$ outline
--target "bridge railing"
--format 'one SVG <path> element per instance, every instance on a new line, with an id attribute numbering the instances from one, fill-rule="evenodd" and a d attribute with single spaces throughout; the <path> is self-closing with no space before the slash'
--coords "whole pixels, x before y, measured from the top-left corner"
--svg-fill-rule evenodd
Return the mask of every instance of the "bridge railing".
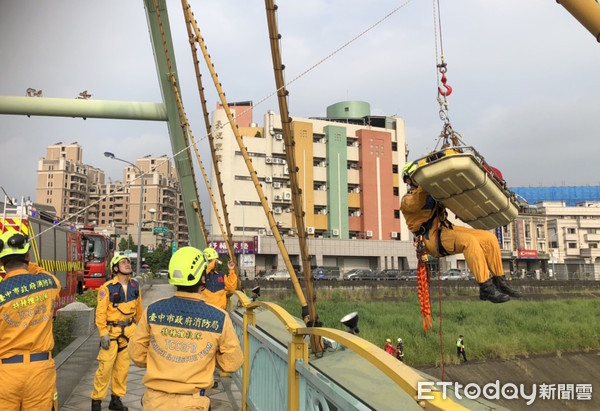
<path id="1" fill-rule="evenodd" d="M 417 400 L 418 381 L 431 381 L 396 359 L 373 344 L 355 335 L 339 330 L 321 327 L 307 328 L 301 320 L 291 315 L 277 304 L 260 301 L 251 301 L 242 291 L 237 291 L 230 297 L 231 317 L 237 334 L 241 342 L 244 355 L 243 367 L 231 377 L 242 393 L 242 410 L 338 410 L 401 409 L 417 409 L 462 410 L 467 409 L 448 397 L 442 400 L 442 393 L 434 388 L 431 400 Z M 324 337 L 337 343 L 343 352 L 314 355 L 309 353 L 309 339 L 311 335 Z M 379 396 L 385 392 L 393 398 L 387 407 L 377 406 L 387 401 L 372 399 L 373 395 Z M 372 383 L 379 392 L 364 395 L 359 388 Z M 383 375 L 385 388 L 371 381 L 378 370 Z M 344 363 L 351 370 L 353 366 L 361 368 L 352 370 L 352 383 L 344 382 L 350 372 L 343 370 Z M 341 367 L 337 376 L 330 369 Z"/>

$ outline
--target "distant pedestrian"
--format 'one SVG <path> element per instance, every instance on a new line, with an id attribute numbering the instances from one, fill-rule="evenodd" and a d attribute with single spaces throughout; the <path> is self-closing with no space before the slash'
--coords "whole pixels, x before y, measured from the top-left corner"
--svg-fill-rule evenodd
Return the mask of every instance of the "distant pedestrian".
<path id="1" fill-rule="evenodd" d="M 456 344 L 457 348 L 457 355 L 460 361 L 461 354 L 465 362 L 468 362 L 466 355 L 464 344 L 464 342 L 463 335 L 459 335 L 459 339 L 458 337 Z"/>
<path id="2" fill-rule="evenodd" d="M 227 372 L 236 372 L 243 364 L 243 355 L 238 337 L 227 312 L 204 301 L 201 294 L 205 292 L 207 262 L 201 250 L 190 246 L 179 249 L 172 257 L 169 264 L 169 283 L 176 286 L 175 296 L 156 301 L 147 307 L 132 338 L 130 347 L 131 357 L 135 365 L 147 369 L 142 381 L 146 389 L 142 399 L 143 410 L 158 411 L 196 410 L 201 411 L 210 410 L 210 400 L 205 393 L 213 386 L 215 365 Z"/>
<path id="3" fill-rule="evenodd" d="M 398 338 L 397 340 L 396 351 L 396 358 L 401 361 L 404 362 L 404 347 L 402 338 Z"/>
<path id="4" fill-rule="evenodd" d="M 53 329 L 53 306 L 58 301 L 61 285 L 58 279 L 35 264 L 29 262 L 30 240 L 25 234 L 10 230 L 0 235 L 0 263 L 6 272 L 5 278 L 0 284 L 0 362 L 0 410 L 49 410 L 57 408 L 56 369 L 51 353 L 54 346 Z"/>
<path id="5" fill-rule="evenodd" d="M 384 349 L 387 353 L 393 356 L 396 356 L 396 348 L 392 345 L 391 340 L 392 339 L 388 338 L 387 337 Z"/>

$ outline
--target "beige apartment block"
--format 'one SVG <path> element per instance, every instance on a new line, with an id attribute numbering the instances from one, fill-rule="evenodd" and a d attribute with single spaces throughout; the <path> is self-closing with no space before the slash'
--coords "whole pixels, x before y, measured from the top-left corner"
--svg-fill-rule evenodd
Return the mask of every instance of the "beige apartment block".
<path id="1" fill-rule="evenodd" d="M 36 202 L 54 207 L 59 218 L 69 220 L 80 226 L 92 224 L 98 230 L 113 234 L 131 234 L 137 242 L 137 229 L 139 220 L 141 179 L 134 167 L 128 165 L 124 168 L 122 181 L 106 181 L 104 170 L 83 163 L 83 147 L 76 142 L 69 144 L 58 143 L 47 147 L 46 158 L 41 158 L 38 163 L 38 179 L 36 191 Z M 168 241 L 175 240 L 181 245 L 187 245 L 188 237 L 177 175 L 173 163 L 167 155 L 157 156 L 147 156 L 137 159 L 135 164 L 143 172 L 144 184 L 142 203 L 142 223 L 145 229 L 141 244 L 148 245 L 156 245 Z M 155 235 L 149 231 L 158 226 L 168 227 L 167 236 Z"/>

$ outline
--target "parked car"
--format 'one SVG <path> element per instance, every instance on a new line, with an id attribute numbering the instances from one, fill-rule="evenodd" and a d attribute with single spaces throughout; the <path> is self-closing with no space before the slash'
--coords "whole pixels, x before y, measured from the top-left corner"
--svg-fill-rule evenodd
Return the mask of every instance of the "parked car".
<path id="1" fill-rule="evenodd" d="M 276 270 L 269 273 L 268 273 L 262 278 L 269 281 L 280 281 L 291 280 L 291 276 L 287 270 Z"/>
<path id="2" fill-rule="evenodd" d="M 440 279 L 443 280 L 462 280 L 465 278 L 465 274 L 462 270 L 453 268 L 448 270 L 441 274 Z"/>
<path id="3" fill-rule="evenodd" d="M 168 278 L 169 274 L 168 270 L 166 269 L 160 269 L 162 270 L 158 270 L 157 275 L 161 278 Z"/>
<path id="4" fill-rule="evenodd" d="M 398 279 L 404 281 L 416 281 L 417 279 L 417 271 L 418 270 L 414 269 L 413 270 L 409 270 L 403 271 L 399 274 Z"/>
<path id="5" fill-rule="evenodd" d="M 373 272 L 371 269 L 367 268 L 357 268 L 351 270 L 344 274 L 343 279 L 346 280 L 354 280 L 369 279 L 373 279 Z"/>
<path id="6" fill-rule="evenodd" d="M 397 280 L 401 273 L 400 270 L 394 269 L 384 269 L 378 273 L 378 276 L 383 280 Z"/>
<path id="7" fill-rule="evenodd" d="M 339 271 L 326 270 L 326 269 L 322 267 L 318 267 L 312 270 L 313 281 L 314 280 L 338 280 L 339 278 Z"/>

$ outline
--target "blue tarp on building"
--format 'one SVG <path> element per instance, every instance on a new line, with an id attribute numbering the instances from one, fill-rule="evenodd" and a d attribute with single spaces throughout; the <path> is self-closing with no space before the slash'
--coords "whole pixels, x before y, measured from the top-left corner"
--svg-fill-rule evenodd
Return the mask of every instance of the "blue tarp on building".
<path id="1" fill-rule="evenodd" d="M 565 201 L 567 206 L 574 206 L 578 203 L 586 201 L 600 201 L 600 186 L 552 186 L 550 187 L 515 187 L 510 189 L 517 194 L 526 199 L 528 203 L 532 205 L 541 201 Z"/>

